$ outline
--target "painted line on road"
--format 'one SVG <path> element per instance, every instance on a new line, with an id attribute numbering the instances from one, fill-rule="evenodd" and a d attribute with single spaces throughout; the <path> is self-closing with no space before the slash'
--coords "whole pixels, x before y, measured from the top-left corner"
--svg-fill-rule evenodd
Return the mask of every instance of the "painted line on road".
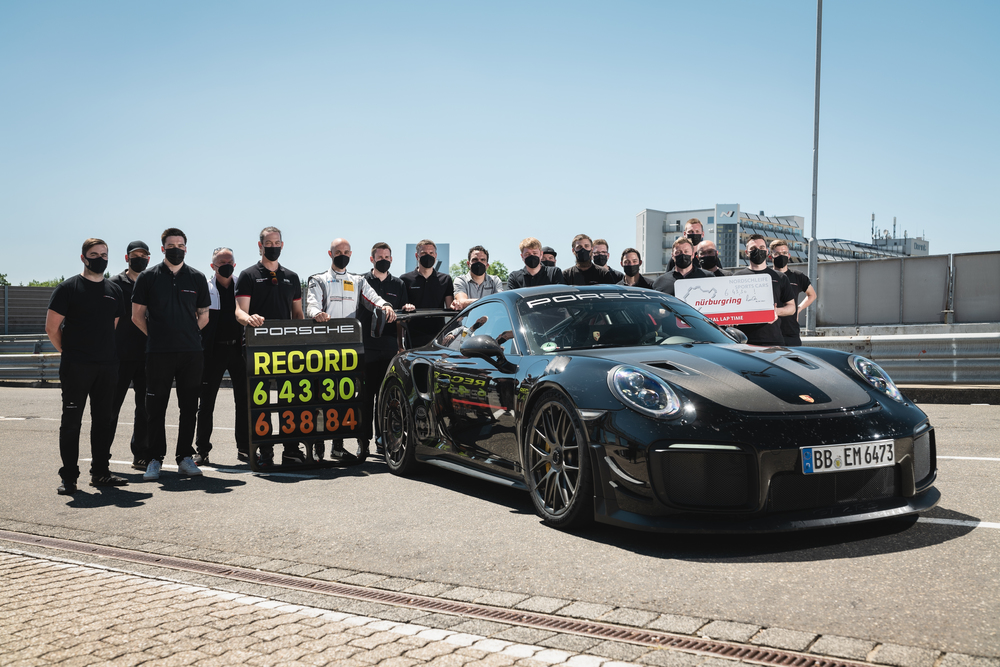
<path id="1" fill-rule="evenodd" d="M 975 528 L 985 528 L 1000 529 L 1000 523 L 990 522 L 944 519 L 925 517 L 921 516 L 917 521 L 921 523 L 928 523 L 944 525 L 950 525 Z"/>
<path id="2" fill-rule="evenodd" d="M 982 457 L 974 457 L 952 456 L 939 456 L 936 458 L 941 459 L 964 460 L 989 461 L 1000 462 L 1000 458 Z"/>

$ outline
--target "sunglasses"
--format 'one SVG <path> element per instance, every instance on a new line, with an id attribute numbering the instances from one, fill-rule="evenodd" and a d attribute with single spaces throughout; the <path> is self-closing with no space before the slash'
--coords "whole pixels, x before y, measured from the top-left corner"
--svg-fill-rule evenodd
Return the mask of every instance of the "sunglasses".
<path id="1" fill-rule="evenodd" d="M 274 271 L 269 271 L 271 278 L 271 284 L 274 285 L 278 285 L 278 280 Z"/>

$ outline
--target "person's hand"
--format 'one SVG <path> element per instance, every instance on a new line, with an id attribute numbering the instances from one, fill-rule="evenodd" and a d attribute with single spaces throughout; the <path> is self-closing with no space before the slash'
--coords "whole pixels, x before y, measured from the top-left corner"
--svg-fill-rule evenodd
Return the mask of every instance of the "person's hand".
<path id="1" fill-rule="evenodd" d="M 253 314 L 248 316 L 247 320 L 247 324 L 251 326 L 256 327 L 262 326 L 265 320 L 263 316 L 257 314 Z"/>
<path id="2" fill-rule="evenodd" d="M 328 321 L 330 318 L 328 314 L 323 310 L 313 317 L 314 321 L 320 323 Z"/>
<path id="3" fill-rule="evenodd" d="M 405 312 L 412 312 L 416 310 L 415 306 L 412 304 L 408 303 L 403 305 L 402 310 Z"/>
<path id="4" fill-rule="evenodd" d="M 396 314 L 392 306 L 387 304 L 387 305 L 383 306 L 383 310 L 386 314 L 387 322 L 391 323 L 396 320 Z"/>

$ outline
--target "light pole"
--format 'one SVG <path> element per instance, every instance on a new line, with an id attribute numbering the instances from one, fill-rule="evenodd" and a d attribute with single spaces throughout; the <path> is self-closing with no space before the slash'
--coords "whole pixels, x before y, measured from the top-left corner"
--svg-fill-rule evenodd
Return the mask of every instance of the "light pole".
<path id="1" fill-rule="evenodd" d="M 821 53 L 822 19 L 822 0 L 817 0 L 816 70 L 815 77 L 814 132 L 812 191 L 811 236 L 809 240 L 808 259 L 808 276 L 811 284 L 815 286 L 817 281 L 818 244 L 817 237 L 817 197 L 819 133 Z M 806 315 L 806 329 L 814 334 L 816 325 L 816 308 L 808 308 Z"/>

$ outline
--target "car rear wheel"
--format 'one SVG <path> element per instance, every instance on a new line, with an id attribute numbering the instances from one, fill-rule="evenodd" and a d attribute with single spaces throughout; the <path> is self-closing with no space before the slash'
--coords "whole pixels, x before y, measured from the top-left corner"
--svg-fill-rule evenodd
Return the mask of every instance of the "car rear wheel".
<path id="1" fill-rule="evenodd" d="M 546 524 L 559 528 L 577 527 L 593 520 L 593 488 L 585 432 L 572 404 L 564 395 L 556 391 L 548 391 L 540 397 L 532 410 L 523 446 L 523 457 L 527 485 L 536 511 Z"/>
<path id="2" fill-rule="evenodd" d="M 386 462 L 391 472 L 397 475 L 404 476 L 411 474 L 417 464 L 414 453 L 415 443 L 413 419 L 410 403 L 401 385 L 396 381 L 387 387 L 379 401 L 379 420 L 382 436 Z"/>

